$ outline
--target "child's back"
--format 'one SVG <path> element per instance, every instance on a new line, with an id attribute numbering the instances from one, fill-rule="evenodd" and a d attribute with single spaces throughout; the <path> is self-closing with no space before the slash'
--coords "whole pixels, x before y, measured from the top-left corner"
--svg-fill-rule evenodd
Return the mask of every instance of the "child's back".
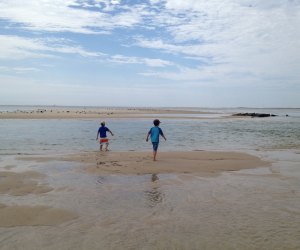
<path id="1" fill-rule="evenodd" d="M 161 128 L 159 128 L 160 121 L 157 119 L 156 118 L 153 122 L 154 126 L 149 131 L 146 138 L 146 141 L 148 141 L 150 135 L 151 136 L 151 140 L 153 147 L 153 160 L 156 161 L 156 157 L 159 143 L 159 140 L 160 134 L 166 141 L 166 137 L 165 137 Z"/>

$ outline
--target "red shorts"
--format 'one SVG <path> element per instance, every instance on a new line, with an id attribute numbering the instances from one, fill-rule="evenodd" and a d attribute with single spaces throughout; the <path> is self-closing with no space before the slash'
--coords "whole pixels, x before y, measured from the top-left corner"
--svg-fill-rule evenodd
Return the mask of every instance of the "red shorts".
<path id="1" fill-rule="evenodd" d="M 102 144 L 107 143 L 108 145 L 109 141 L 108 138 L 100 138 L 100 144 Z"/>

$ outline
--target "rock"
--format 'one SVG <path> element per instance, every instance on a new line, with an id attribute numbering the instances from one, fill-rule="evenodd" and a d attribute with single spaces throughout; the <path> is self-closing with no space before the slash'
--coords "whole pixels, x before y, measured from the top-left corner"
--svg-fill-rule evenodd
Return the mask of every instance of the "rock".
<path id="1" fill-rule="evenodd" d="M 277 115 L 265 113 L 236 113 L 238 114 L 233 114 L 233 116 L 242 116 L 257 117 L 273 117 L 277 116 Z"/>

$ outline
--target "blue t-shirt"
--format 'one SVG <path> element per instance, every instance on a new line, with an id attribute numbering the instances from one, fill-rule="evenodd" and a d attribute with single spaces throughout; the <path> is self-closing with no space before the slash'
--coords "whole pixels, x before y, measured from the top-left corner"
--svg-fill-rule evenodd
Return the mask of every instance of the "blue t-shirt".
<path id="1" fill-rule="evenodd" d="M 151 128 L 149 132 L 149 133 L 151 137 L 151 141 L 154 142 L 159 142 L 159 135 L 160 135 L 164 136 L 163 135 L 162 129 L 156 126 L 155 126 Z"/>
<path id="2" fill-rule="evenodd" d="M 105 126 L 101 126 L 98 130 L 98 135 L 100 132 L 100 138 L 106 138 L 107 137 L 106 132 L 110 130 L 106 127 Z"/>

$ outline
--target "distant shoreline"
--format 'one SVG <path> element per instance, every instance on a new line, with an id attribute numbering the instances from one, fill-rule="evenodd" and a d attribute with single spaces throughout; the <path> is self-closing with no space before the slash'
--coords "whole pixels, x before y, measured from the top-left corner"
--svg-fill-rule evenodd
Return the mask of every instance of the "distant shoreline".
<path id="1" fill-rule="evenodd" d="M 187 107 L 181 106 L 183 107 L 171 106 L 95 106 L 75 105 L 76 106 L 70 105 L 0 105 L 0 109 L 1 111 L 1 107 L 3 111 L 3 107 L 16 107 L 16 108 L 21 110 L 24 108 L 30 108 L 37 109 L 35 108 L 56 109 L 60 109 L 64 108 L 75 109 L 106 109 L 127 110 L 137 109 L 142 110 L 149 110 L 153 109 L 158 110 L 156 109 L 163 110 L 186 110 L 184 111 L 191 110 L 197 110 L 202 109 L 200 110 L 213 109 L 223 109 L 223 107 Z M 236 107 L 231 107 L 234 108 Z"/>
<path id="2" fill-rule="evenodd" d="M 192 115 L 188 118 L 197 118 L 197 115 L 217 115 L 217 113 L 210 112 L 179 109 L 150 108 L 114 108 L 110 107 L 104 108 L 93 108 L 65 107 L 41 107 L 33 106 L 34 110 L 26 110 L 4 111 L 0 111 L 0 119 L 73 119 L 96 118 L 148 118 L 160 116 L 158 117 L 163 118 L 187 118 L 187 115 Z"/>

